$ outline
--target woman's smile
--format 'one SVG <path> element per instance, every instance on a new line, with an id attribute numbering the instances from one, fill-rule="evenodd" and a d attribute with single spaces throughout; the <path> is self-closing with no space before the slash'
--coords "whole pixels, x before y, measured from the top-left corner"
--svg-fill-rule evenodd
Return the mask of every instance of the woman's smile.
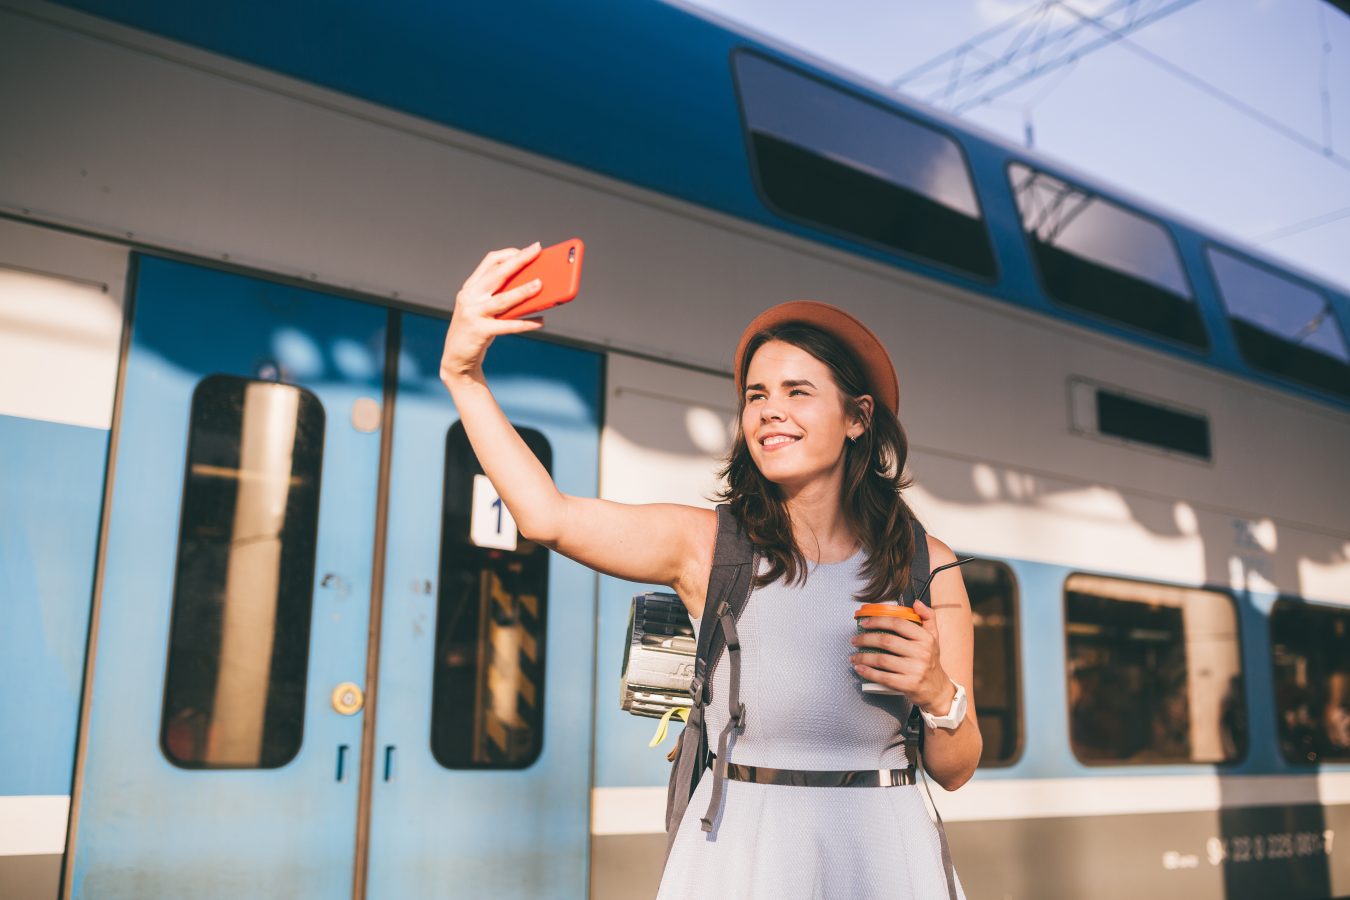
<path id="1" fill-rule="evenodd" d="M 800 440 L 800 436 L 791 435 L 783 433 L 774 432 L 760 438 L 760 443 L 766 452 L 771 452 L 783 449 L 796 443 Z"/>

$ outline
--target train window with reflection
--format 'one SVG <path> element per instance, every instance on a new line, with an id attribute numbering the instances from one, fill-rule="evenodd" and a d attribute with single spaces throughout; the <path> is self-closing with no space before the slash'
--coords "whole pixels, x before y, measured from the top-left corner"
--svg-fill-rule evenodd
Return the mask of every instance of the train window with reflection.
<path id="1" fill-rule="evenodd" d="M 1021 724 L 1016 585 L 1011 571 L 1006 565 L 990 560 L 978 559 L 962 566 L 961 570 L 970 601 L 974 627 L 975 652 L 974 656 L 973 693 L 977 700 L 977 719 L 984 742 L 980 766 L 994 766 L 1011 763 L 1018 754 L 1021 743 Z"/>
<path id="2" fill-rule="evenodd" d="M 312 605 L 320 477 L 325 420 L 322 404 L 313 394 L 293 386 L 215 374 L 198 384 L 192 399 L 160 740 L 163 751 L 171 762 L 186 768 L 276 768 L 292 760 L 301 747 Z"/>
<path id="3" fill-rule="evenodd" d="M 461 422 L 456 422 L 447 433 L 432 705 L 431 741 L 434 758 L 444 767 L 455 769 L 526 768 L 539 757 L 543 741 L 548 572 L 548 550 L 522 537 L 474 455 Z M 546 469 L 551 470 L 551 447 L 537 430 L 517 426 L 517 430 Z"/>
<path id="4" fill-rule="evenodd" d="M 910 254 L 983 279 L 997 276 L 992 246 L 962 149 L 953 138 L 886 107 L 750 52 L 738 51 L 733 63 L 757 186 L 766 203 L 782 215 L 890 250 Z"/>
<path id="5" fill-rule="evenodd" d="M 1172 238 L 1160 224 L 1067 182 L 1016 162 L 1008 168 L 1022 223 L 1044 290 L 1054 302 L 1161 337 L 1204 350 L 1210 343 Z"/>
<path id="6" fill-rule="evenodd" d="M 1350 759 L 1350 609 L 1309 604 L 1294 598 L 1280 597 L 1271 609 L 1270 624 L 1279 737 L 1284 757 L 1293 763 L 1343 762 Z"/>
<path id="7" fill-rule="evenodd" d="M 1245 700 L 1235 602 L 1227 593 L 1076 573 L 1067 580 L 1065 591 L 1067 670 L 1071 746 L 1078 759 L 1089 764 L 1223 763 L 1236 761 L 1245 754 L 1247 739 Z"/>
<path id="8" fill-rule="evenodd" d="M 1248 363 L 1259 369 L 1350 398 L 1350 350 L 1327 295 L 1211 245 L 1208 256 L 1239 350 Z"/>

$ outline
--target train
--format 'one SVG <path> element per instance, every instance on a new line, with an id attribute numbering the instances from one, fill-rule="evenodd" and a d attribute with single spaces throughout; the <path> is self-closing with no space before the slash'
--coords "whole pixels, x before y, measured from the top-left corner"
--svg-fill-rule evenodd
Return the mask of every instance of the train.
<path id="1" fill-rule="evenodd" d="M 437 368 L 456 288 L 488 249 L 582 237 L 588 248 L 580 298 L 547 314 L 543 331 L 493 344 L 486 375 L 503 408 L 565 492 L 615 501 L 711 504 L 738 408 L 729 368 L 736 337 L 755 312 L 786 299 L 827 300 L 871 324 L 897 361 L 916 515 L 961 555 L 975 623 L 975 687 L 984 752 L 977 774 L 956 792 L 932 791 L 970 898 L 1315 898 L 1350 895 L 1350 416 L 1350 292 L 1233 238 L 775 41 L 677 1 L 481 4 L 0 0 L 0 851 L 0 895 L 17 898 L 360 897 L 651 897 L 661 876 L 668 741 L 651 748 L 653 721 L 620 710 L 619 681 L 632 597 L 664 588 L 601 576 L 521 538 L 472 454 Z"/>

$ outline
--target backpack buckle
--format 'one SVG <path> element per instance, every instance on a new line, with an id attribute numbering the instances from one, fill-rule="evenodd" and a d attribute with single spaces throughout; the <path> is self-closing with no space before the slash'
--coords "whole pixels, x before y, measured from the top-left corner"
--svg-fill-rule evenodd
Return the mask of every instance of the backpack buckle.
<path id="1" fill-rule="evenodd" d="M 705 684 L 705 674 L 699 673 L 694 676 L 691 680 L 689 688 L 694 707 L 703 705 L 703 692 Z"/>
<path id="2" fill-rule="evenodd" d="M 741 702 L 737 706 L 732 712 L 728 723 L 735 727 L 738 733 L 744 730 L 745 725 L 746 711 L 745 703 Z"/>

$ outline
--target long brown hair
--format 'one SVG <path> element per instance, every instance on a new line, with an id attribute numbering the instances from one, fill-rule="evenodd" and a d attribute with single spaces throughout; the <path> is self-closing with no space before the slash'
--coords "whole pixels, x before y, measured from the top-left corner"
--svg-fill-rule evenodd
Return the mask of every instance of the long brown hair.
<path id="1" fill-rule="evenodd" d="M 862 573 L 868 582 L 857 600 L 868 602 L 897 599 L 908 582 L 915 549 L 911 521 L 914 516 L 901 495 L 911 482 L 904 476 L 909 442 L 895 412 L 875 399 L 869 421 L 857 397 L 869 393 L 861 366 L 842 343 L 826 332 L 805 323 L 791 322 L 756 333 L 746 347 L 738 384 L 745 384 L 750 363 L 756 351 L 768 341 L 782 341 L 804 350 L 827 366 L 844 399 L 845 413 L 863 420 L 867 427 L 855 442 L 847 442 L 842 493 L 845 521 L 867 553 Z M 729 503 L 754 545 L 769 561 L 768 571 L 756 576 L 754 587 L 761 587 L 784 577 L 788 584 L 805 582 L 808 564 L 793 535 L 788 510 L 780 488 L 763 475 L 752 459 L 738 414 L 734 445 L 719 475 L 726 481 L 716 499 Z M 742 392 L 737 413 L 743 413 L 747 397 Z"/>

